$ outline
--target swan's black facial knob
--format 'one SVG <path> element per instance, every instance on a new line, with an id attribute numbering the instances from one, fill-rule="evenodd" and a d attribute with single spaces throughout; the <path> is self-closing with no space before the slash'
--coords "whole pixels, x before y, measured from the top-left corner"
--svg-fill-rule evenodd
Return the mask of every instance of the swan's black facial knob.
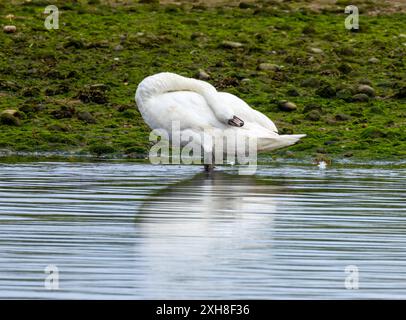
<path id="1" fill-rule="evenodd" d="M 242 127 L 244 125 L 244 121 L 241 119 L 235 116 L 233 116 L 233 119 L 228 120 L 228 124 L 232 126 L 238 127 Z"/>

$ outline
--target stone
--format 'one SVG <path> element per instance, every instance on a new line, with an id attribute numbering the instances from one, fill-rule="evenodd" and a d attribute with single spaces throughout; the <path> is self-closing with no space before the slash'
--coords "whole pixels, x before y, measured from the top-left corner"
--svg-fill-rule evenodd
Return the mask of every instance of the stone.
<path id="1" fill-rule="evenodd" d="M 0 115 L 0 125 L 18 126 L 22 125 L 21 124 L 20 120 L 15 116 L 7 112 L 2 112 Z"/>
<path id="2" fill-rule="evenodd" d="M 307 114 L 305 118 L 308 120 L 315 121 L 319 121 L 321 118 L 320 112 L 316 110 L 313 110 L 311 111 Z"/>
<path id="3" fill-rule="evenodd" d="M 347 121 L 351 119 L 352 118 L 348 115 L 341 113 L 339 115 L 338 113 L 335 117 L 335 120 L 340 121 Z"/>
<path id="4" fill-rule="evenodd" d="M 380 62 L 380 60 L 374 57 L 371 58 L 367 61 L 370 63 L 376 64 Z"/>
<path id="5" fill-rule="evenodd" d="M 357 89 L 357 93 L 363 93 L 371 97 L 374 97 L 375 95 L 375 91 L 371 86 L 364 84 L 360 85 L 359 85 Z"/>
<path id="6" fill-rule="evenodd" d="M 96 123 L 96 119 L 92 116 L 90 112 L 86 111 L 82 111 L 77 113 L 77 117 L 78 119 L 83 121 L 87 123 Z"/>
<path id="7" fill-rule="evenodd" d="M 369 100 L 369 96 L 367 94 L 361 93 L 357 93 L 359 94 L 355 94 L 352 98 L 352 101 L 355 102 L 368 102 Z"/>
<path id="8" fill-rule="evenodd" d="M 323 50 L 322 49 L 313 47 L 314 48 L 310 48 L 310 51 L 313 53 L 319 54 L 323 53 Z"/>
<path id="9" fill-rule="evenodd" d="M 308 78 L 304 80 L 303 80 L 301 84 L 302 87 L 306 87 L 317 88 L 320 86 L 320 80 L 316 78 Z"/>
<path id="10" fill-rule="evenodd" d="M 284 111 L 290 112 L 296 110 L 297 108 L 296 104 L 292 103 L 294 102 L 284 101 L 280 101 L 278 104 L 278 106 L 279 110 Z"/>
<path id="11" fill-rule="evenodd" d="M 322 107 L 316 104 L 309 104 L 304 107 L 303 113 L 307 113 L 313 110 L 317 110 L 320 114 L 321 113 L 323 112 Z"/>
<path id="12" fill-rule="evenodd" d="M 12 25 L 7 25 L 3 27 L 3 31 L 6 33 L 15 33 L 17 30 L 16 26 Z"/>
<path id="13" fill-rule="evenodd" d="M 319 96 L 325 98 L 331 98 L 336 96 L 336 90 L 330 85 L 324 85 L 324 86 L 318 89 L 317 89 L 315 93 Z"/>
<path id="14" fill-rule="evenodd" d="M 203 70 L 199 70 L 198 75 L 197 73 L 197 77 L 198 79 L 206 81 L 210 79 L 210 75 L 206 72 Z"/>
<path id="15" fill-rule="evenodd" d="M 226 40 L 221 43 L 222 47 L 227 48 L 231 48 L 231 49 L 235 48 L 239 48 L 243 47 L 243 44 L 239 42 L 230 41 L 226 41 Z"/>
<path id="16" fill-rule="evenodd" d="M 258 65 L 258 70 L 267 71 L 277 71 L 281 70 L 281 67 L 275 64 L 269 63 L 262 63 Z"/>

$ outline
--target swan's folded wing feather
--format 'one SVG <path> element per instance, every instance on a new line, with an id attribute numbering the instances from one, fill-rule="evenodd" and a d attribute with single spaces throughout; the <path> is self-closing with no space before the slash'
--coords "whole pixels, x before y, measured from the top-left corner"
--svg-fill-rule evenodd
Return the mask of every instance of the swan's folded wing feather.
<path id="1" fill-rule="evenodd" d="M 275 125 L 267 116 L 256 110 L 252 108 L 244 101 L 236 96 L 229 93 L 223 92 L 219 92 L 219 95 L 225 103 L 229 104 L 232 108 L 236 116 L 240 117 L 243 121 L 247 122 L 254 122 L 264 127 L 265 128 L 277 133 L 278 131 Z"/>

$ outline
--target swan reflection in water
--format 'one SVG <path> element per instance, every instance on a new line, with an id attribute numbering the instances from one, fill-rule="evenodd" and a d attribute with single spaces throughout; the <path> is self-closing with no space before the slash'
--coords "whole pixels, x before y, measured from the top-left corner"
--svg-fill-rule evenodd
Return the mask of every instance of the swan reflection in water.
<path id="1" fill-rule="evenodd" d="M 195 175 L 192 179 L 172 185 L 148 198 L 137 213 L 136 224 L 137 235 L 140 241 L 136 248 L 138 259 L 137 267 L 145 273 L 142 289 L 151 298 L 198 298 L 200 291 L 205 292 L 213 292 L 213 298 L 220 297 L 222 292 L 229 296 L 233 289 L 240 291 L 242 286 L 254 286 L 257 293 L 259 287 L 263 287 L 264 278 L 268 275 L 272 257 L 263 252 L 270 252 L 274 214 L 277 205 L 272 195 L 278 188 L 265 183 L 252 176 L 239 176 L 216 171 L 210 175 L 202 173 Z"/>

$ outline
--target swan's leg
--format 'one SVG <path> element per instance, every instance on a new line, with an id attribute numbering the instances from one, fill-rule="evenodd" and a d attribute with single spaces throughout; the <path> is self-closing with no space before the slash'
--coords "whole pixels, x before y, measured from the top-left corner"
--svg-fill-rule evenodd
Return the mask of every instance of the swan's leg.
<path id="1" fill-rule="evenodd" d="M 211 164 L 204 164 L 204 168 L 205 172 L 210 173 L 214 171 L 215 165 L 214 167 L 215 160 L 214 153 L 212 153 L 212 160 Z"/>

